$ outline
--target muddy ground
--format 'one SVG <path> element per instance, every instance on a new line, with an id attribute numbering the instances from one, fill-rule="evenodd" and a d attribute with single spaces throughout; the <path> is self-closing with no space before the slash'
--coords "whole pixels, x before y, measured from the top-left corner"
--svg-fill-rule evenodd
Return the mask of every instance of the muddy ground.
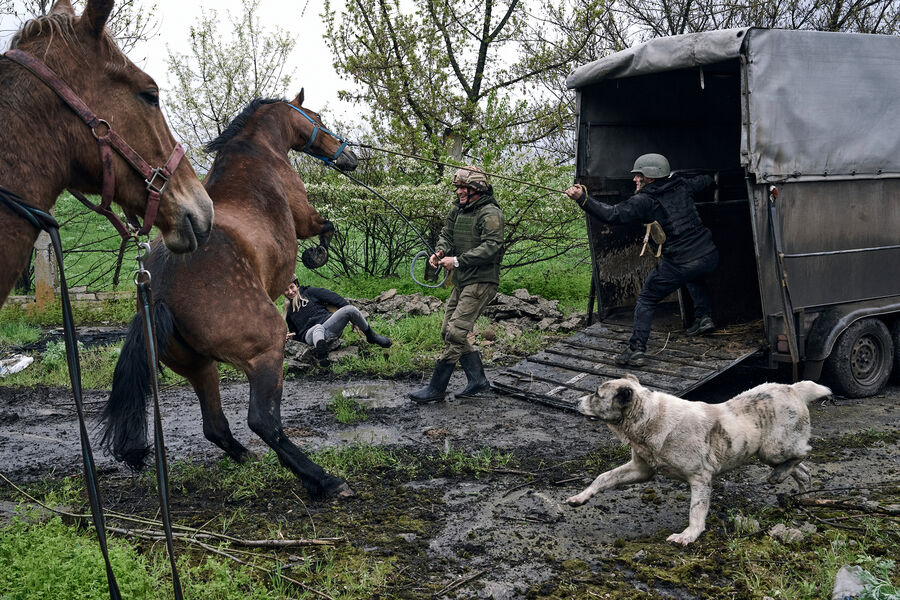
<path id="1" fill-rule="evenodd" d="M 290 482 L 261 498 L 245 500 L 246 512 L 258 511 L 264 518 L 308 531 L 311 523 L 321 537 L 337 532 L 367 553 L 395 560 L 396 573 L 381 598 L 452 597 L 456 598 L 607 597 L 718 598 L 714 590 L 732 590 L 721 597 L 750 597 L 729 575 L 688 577 L 683 584 L 648 575 L 631 564 L 642 548 L 653 548 L 670 556 L 722 553 L 722 535 L 734 526 L 728 512 L 736 508 L 751 514 L 779 507 L 779 496 L 795 491 L 791 482 L 769 487 L 764 481 L 769 469 L 754 463 L 717 480 L 706 534 L 688 550 L 672 547 L 664 538 L 686 526 L 689 492 L 686 484 L 666 479 L 601 494 L 582 508 L 569 508 L 563 500 L 582 489 L 597 473 L 621 461 L 623 449 L 605 427 L 575 414 L 500 395 L 419 406 L 405 398 L 421 381 L 287 379 L 281 411 L 286 431 L 299 446 L 311 450 L 358 441 L 395 448 L 413 455 L 434 455 L 450 448 L 472 453 L 487 447 L 513 455 L 508 466 L 484 474 L 455 476 L 440 472 L 410 481 L 375 474 L 349 481 L 359 495 L 343 502 L 312 502 L 299 484 Z M 896 497 L 900 476 L 900 386 L 892 385 L 880 396 L 859 400 L 842 399 L 811 407 L 814 451 L 809 461 L 815 488 L 852 490 L 864 499 L 891 490 Z M 1 389 L 0 396 L 0 470 L 13 481 L 24 482 L 79 473 L 81 468 L 78 432 L 70 392 L 64 389 Z M 203 438 L 198 405 L 190 388 L 174 387 L 163 391 L 164 427 L 170 462 L 188 459 L 205 465 L 220 460 L 222 453 Z M 95 450 L 110 502 L 118 510 L 153 510 L 153 502 L 122 466 Z M 693 398 L 720 402 L 736 392 L 773 378 L 771 372 L 741 365 L 695 393 Z M 178 488 L 172 493 L 175 519 L 203 521 L 217 511 L 235 510 L 235 501 Z M 248 385 L 226 382 L 222 395 L 223 405 L 236 437 L 261 455 L 267 449 L 245 425 Z M 350 426 L 338 423 L 326 403 L 342 391 L 354 397 L 369 417 Z M 85 400 L 91 419 L 95 421 L 107 394 L 87 391 Z M 455 373 L 450 389 L 463 387 L 463 375 Z M 594 591 L 564 592 L 585 586 Z"/>

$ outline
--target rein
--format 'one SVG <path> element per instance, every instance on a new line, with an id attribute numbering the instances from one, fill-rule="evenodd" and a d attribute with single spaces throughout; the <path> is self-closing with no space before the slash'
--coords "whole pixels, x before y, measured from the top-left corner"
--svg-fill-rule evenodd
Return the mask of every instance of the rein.
<path id="1" fill-rule="evenodd" d="M 89 441 L 84 414 L 81 385 L 81 374 L 74 320 L 63 268 L 63 261 L 58 222 L 49 214 L 25 203 L 21 197 L 10 191 L 0 187 L 0 202 L 39 230 L 46 231 L 50 236 L 59 268 L 63 319 L 64 337 L 68 367 L 79 423 L 86 487 L 94 526 L 97 531 L 102 554 L 105 562 L 110 599 L 119 600 L 122 598 L 109 560 L 105 522 L 95 464 Z"/>
<path id="2" fill-rule="evenodd" d="M 131 237 L 130 227 L 137 230 L 137 235 L 146 235 L 153 225 L 157 214 L 161 195 L 165 192 L 170 178 L 185 153 L 180 143 L 176 145 L 164 166 L 153 168 L 111 128 L 108 122 L 97 117 L 69 86 L 54 72 L 37 58 L 21 50 L 13 49 L 5 52 L 2 56 L 19 64 L 52 89 L 91 130 L 98 143 L 102 172 L 102 187 L 101 202 L 98 206 L 92 203 L 80 192 L 73 190 L 68 191 L 89 208 L 105 216 L 124 239 Z M 116 150 L 143 178 L 149 194 L 142 226 L 134 216 L 128 217 L 126 226 L 110 209 L 115 191 L 115 173 L 112 150 Z"/>
<path id="3" fill-rule="evenodd" d="M 407 225 L 412 230 L 427 249 L 419 252 L 413 258 L 410 268 L 410 275 L 414 282 L 423 287 L 432 288 L 437 288 L 443 286 L 450 274 L 450 270 L 445 270 L 443 279 L 435 285 L 426 284 L 417 280 L 415 274 L 415 266 L 417 261 L 421 258 L 428 258 L 436 252 L 434 250 L 423 236 L 401 211 L 383 196 L 372 188 L 356 178 L 347 173 L 336 168 L 332 167 L 337 171 L 345 176 L 357 184 L 363 187 L 385 202 L 388 206 L 396 212 Z M 443 269 L 443 267 L 438 267 L 437 272 Z"/>
<path id="4" fill-rule="evenodd" d="M 59 270 L 64 336 L 68 368 L 78 417 L 86 486 L 93 521 L 98 537 L 106 568 L 110 600 L 121 600 L 121 595 L 109 560 L 105 521 L 95 463 L 89 440 L 83 408 L 80 363 L 77 342 L 77 335 L 63 265 L 62 247 L 59 232 L 59 223 L 49 214 L 26 203 L 20 196 L 0 186 L 0 203 L 39 230 L 46 231 L 50 236 Z M 148 358 L 152 375 L 151 381 L 155 407 L 154 434 L 157 474 L 162 519 L 164 526 L 168 551 L 172 569 L 175 600 L 183 598 L 175 563 L 172 531 L 168 503 L 168 474 L 159 407 L 156 368 L 158 361 L 156 350 L 157 346 L 152 314 L 152 299 L 149 286 L 150 274 L 143 266 L 144 251 L 149 251 L 149 244 L 141 242 L 135 281 L 137 286 L 139 312 L 142 317 Z"/>

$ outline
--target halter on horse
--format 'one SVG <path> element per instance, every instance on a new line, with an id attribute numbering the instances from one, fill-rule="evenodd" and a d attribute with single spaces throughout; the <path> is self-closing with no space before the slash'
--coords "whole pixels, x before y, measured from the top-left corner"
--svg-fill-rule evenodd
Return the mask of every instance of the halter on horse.
<path id="1" fill-rule="evenodd" d="M 299 239 L 334 232 L 329 222 L 323 220 L 308 202 L 304 184 L 288 160 L 288 151 L 292 149 L 328 158 L 339 169 L 353 170 L 358 162 L 352 152 L 343 150 L 345 143 L 322 126 L 319 116 L 302 107 L 303 91 L 293 101 L 257 100 L 247 106 L 218 139 L 206 146 L 218 152 L 205 184 L 216 206 L 216 221 L 204 250 L 176 259 L 156 243 L 147 263 L 153 274 L 156 330 L 162 362 L 189 381 L 200 399 L 204 435 L 237 462 L 251 458 L 249 450 L 234 438 L 222 409 L 217 362 L 228 362 L 246 374 L 250 384 L 249 427 L 267 443 L 314 497 L 352 495 L 352 491 L 343 479 L 330 475 L 304 455 L 283 432 L 280 413 L 286 325 L 273 300 L 282 294 L 294 275 Z M 142 468 L 147 451 L 145 404 L 151 370 L 142 347 L 144 335 L 133 320 L 116 368 L 112 392 L 104 412 L 106 427 L 104 440 L 115 456 L 133 468 Z"/>

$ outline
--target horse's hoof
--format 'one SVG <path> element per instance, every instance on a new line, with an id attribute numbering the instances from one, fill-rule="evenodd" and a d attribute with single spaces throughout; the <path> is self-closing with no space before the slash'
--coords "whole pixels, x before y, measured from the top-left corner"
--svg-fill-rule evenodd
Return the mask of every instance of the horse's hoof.
<path id="1" fill-rule="evenodd" d="M 304 251 L 301 256 L 301 261 L 308 269 L 316 269 L 321 267 L 328 261 L 328 251 L 324 246 L 319 246 L 314 248 L 309 248 Z"/>
<path id="2" fill-rule="evenodd" d="M 354 491 L 350 487 L 346 481 L 335 477 L 334 480 L 333 485 L 324 487 L 324 497 L 330 499 L 345 499 L 350 498 L 356 495 Z"/>

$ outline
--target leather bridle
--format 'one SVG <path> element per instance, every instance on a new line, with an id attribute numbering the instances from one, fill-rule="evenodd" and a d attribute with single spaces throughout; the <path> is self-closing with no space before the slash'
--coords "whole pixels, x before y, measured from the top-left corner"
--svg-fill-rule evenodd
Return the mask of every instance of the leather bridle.
<path id="1" fill-rule="evenodd" d="M 133 235 L 146 235 L 153 225 L 158 211 L 160 199 L 167 187 L 170 177 L 185 154 L 182 144 L 177 143 L 165 165 L 154 169 L 120 136 L 110 126 L 108 122 L 97 117 L 90 109 L 60 77 L 42 62 L 27 52 L 17 49 L 10 49 L 2 55 L 25 68 L 50 88 L 72 109 L 91 130 L 98 143 L 102 168 L 102 184 L 101 203 L 97 205 L 90 202 L 79 192 L 69 189 L 70 193 L 91 209 L 107 217 L 122 237 L 127 238 Z M 128 226 L 110 209 L 115 189 L 115 174 L 112 150 L 116 150 L 144 179 L 149 194 L 142 225 L 134 216 L 128 216 Z"/>

